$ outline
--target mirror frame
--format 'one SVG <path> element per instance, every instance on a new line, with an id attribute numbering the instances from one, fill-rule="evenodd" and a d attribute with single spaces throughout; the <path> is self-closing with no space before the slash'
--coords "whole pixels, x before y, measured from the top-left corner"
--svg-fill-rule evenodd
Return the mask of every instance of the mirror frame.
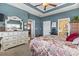
<path id="1" fill-rule="evenodd" d="M 8 23 L 7 22 L 12 20 L 16 21 L 20 21 L 22 23 L 21 27 L 23 32 L 23 22 L 19 17 L 15 16 L 8 16 L 8 19 L 5 20 L 5 29 L 6 31 L 6 26 Z"/>

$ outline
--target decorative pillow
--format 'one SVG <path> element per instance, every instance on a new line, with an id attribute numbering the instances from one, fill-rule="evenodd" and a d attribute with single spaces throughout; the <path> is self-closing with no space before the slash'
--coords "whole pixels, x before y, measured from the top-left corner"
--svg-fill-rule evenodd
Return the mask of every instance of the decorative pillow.
<path id="1" fill-rule="evenodd" d="M 69 35 L 66 39 L 66 41 L 70 41 L 71 42 L 76 38 L 78 37 L 78 33 L 73 33 Z"/>
<path id="2" fill-rule="evenodd" d="M 79 37 L 78 37 L 74 39 L 72 43 L 73 44 L 79 44 Z"/>

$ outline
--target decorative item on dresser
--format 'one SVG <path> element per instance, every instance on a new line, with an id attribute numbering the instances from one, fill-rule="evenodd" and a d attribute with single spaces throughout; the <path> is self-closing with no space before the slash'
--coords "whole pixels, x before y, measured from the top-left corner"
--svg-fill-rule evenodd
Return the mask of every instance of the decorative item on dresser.
<path id="1" fill-rule="evenodd" d="M 1 51 L 3 51 L 9 48 L 19 45 L 26 43 L 28 43 L 29 39 L 28 35 L 28 31 L 16 31 L 14 32 L 0 32 L 0 37 L 2 37 L 0 44 L 1 44 Z"/>
<path id="2" fill-rule="evenodd" d="M 70 23 L 71 25 L 70 24 L 71 29 L 71 33 L 78 33 L 79 35 L 79 16 L 74 16 Z"/>

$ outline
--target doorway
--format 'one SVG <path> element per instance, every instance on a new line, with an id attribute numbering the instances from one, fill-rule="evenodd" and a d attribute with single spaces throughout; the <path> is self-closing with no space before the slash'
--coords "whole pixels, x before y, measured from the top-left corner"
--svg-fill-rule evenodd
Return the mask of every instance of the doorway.
<path id="1" fill-rule="evenodd" d="M 70 25 L 69 21 L 70 23 L 70 18 L 65 18 L 61 19 L 58 19 L 58 35 L 61 36 L 66 36 L 70 34 Z"/>
<path id="2" fill-rule="evenodd" d="M 33 38 L 35 37 L 35 20 L 31 20 L 31 18 L 28 22 L 28 23 L 29 35 L 32 39 Z"/>

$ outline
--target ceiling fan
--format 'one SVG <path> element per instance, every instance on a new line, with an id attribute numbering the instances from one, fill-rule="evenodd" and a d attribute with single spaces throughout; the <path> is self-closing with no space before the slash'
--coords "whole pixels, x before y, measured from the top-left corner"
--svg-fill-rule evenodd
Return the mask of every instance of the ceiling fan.
<path id="1" fill-rule="evenodd" d="M 57 5 L 50 3 L 42 3 L 40 4 L 35 6 L 35 7 L 39 6 L 43 6 L 44 8 L 45 11 L 46 9 L 49 5 L 54 7 L 58 6 Z"/>

